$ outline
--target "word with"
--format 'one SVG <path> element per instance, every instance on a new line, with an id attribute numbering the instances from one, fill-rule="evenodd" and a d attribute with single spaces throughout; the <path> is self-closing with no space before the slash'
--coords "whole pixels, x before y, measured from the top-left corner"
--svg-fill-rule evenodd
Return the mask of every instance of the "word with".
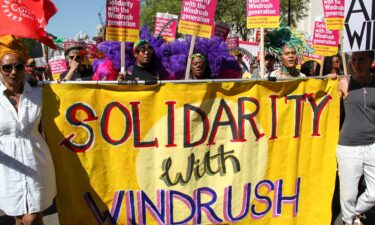
<path id="1" fill-rule="evenodd" d="M 163 162 L 162 168 L 164 172 L 161 176 L 161 178 L 167 186 L 173 186 L 179 184 L 184 185 L 188 183 L 192 177 L 193 171 L 196 180 L 200 179 L 206 174 L 213 176 L 218 173 L 222 175 L 226 175 L 226 161 L 230 161 L 233 166 L 234 173 L 240 172 L 240 165 L 239 161 L 233 154 L 234 150 L 226 152 L 224 151 L 224 147 L 222 144 L 218 149 L 218 154 L 216 154 L 211 156 L 211 151 L 207 151 L 204 155 L 202 162 L 203 165 L 201 165 L 201 161 L 199 159 L 195 159 L 195 154 L 192 152 L 188 158 L 188 160 L 185 179 L 181 172 L 176 173 L 175 177 L 172 181 L 170 174 L 170 170 L 172 166 L 172 161 L 171 156 Z M 216 160 L 218 167 L 216 170 L 213 169 L 211 163 L 212 160 Z"/>

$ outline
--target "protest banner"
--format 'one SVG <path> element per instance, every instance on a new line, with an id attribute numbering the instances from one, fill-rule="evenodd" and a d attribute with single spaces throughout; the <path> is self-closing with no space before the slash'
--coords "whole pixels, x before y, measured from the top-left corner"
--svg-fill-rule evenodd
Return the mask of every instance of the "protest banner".
<path id="1" fill-rule="evenodd" d="M 280 9 L 280 5 L 279 0 L 247 0 L 246 4 L 247 6 L 247 28 L 275 28 L 279 27 Z"/>
<path id="2" fill-rule="evenodd" d="M 178 32 L 181 33 L 195 36 L 199 36 L 207 38 L 210 38 L 214 24 L 214 17 L 216 9 L 217 0 L 183 0 L 182 5 L 179 25 Z"/>
<path id="3" fill-rule="evenodd" d="M 324 56 L 329 56 L 336 55 L 338 52 L 339 38 L 339 31 L 337 30 L 328 30 L 327 31 L 326 26 L 324 21 L 315 21 L 314 28 L 314 33 L 312 42 L 314 50 L 314 54 Z"/>
<path id="4" fill-rule="evenodd" d="M 156 15 L 155 26 L 154 32 L 154 36 L 160 36 L 167 41 L 173 41 L 176 37 L 177 23 L 178 17 L 179 16 L 166 13 L 162 13 L 158 12 Z"/>
<path id="5" fill-rule="evenodd" d="M 221 37 L 225 42 L 227 39 L 228 35 L 230 31 L 230 25 L 228 23 L 222 22 L 216 22 L 214 28 L 214 36 L 219 37 Z"/>
<path id="6" fill-rule="evenodd" d="M 106 7 L 106 21 L 105 40 L 110 41 L 132 42 L 136 42 L 139 38 L 140 16 L 140 0 L 107 0 Z"/>
<path id="7" fill-rule="evenodd" d="M 344 51 L 347 52 L 375 50 L 375 38 L 374 36 L 375 32 L 374 26 L 375 22 L 375 0 L 358 0 L 360 1 L 352 0 L 345 0 L 345 22 L 344 45 Z"/>
<path id="8" fill-rule="evenodd" d="M 58 188 L 57 205 L 61 225 L 102 224 L 226 224 L 293 225 L 330 223 L 331 201 L 335 184 L 336 165 L 335 152 L 338 139 L 339 111 L 338 80 L 301 79 L 288 82 L 253 81 L 179 84 L 166 82 L 158 85 L 146 85 L 74 84 L 44 84 L 44 110 L 47 140 L 51 150 L 56 171 Z"/>
<path id="9" fill-rule="evenodd" d="M 227 41 L 226 42 L 229 49 L 234 48 L 238 48 L 239 46 L 239 37 L 237 36 L 238 37 L 233 37 L 227 38 Z"/>
<path id="10" fill-rule="evenodd" d="M 67 66 L 65 57 L 63 56 L 57 56 L 52 58 L 51 58 L 48 63 L 52 74 L 53 80 L 56 80 L 60 78 L 60 74 L 63 72 L 67 70 Z"/>
<path id="11" fill-rule="evenodd" d="M 343 30 L 344 28 L 344 22 L 345 0 L 322 0 L 323 6 L 324 15 L 324 19 L 326 24 L 326 29 L 329 30 Z"/>

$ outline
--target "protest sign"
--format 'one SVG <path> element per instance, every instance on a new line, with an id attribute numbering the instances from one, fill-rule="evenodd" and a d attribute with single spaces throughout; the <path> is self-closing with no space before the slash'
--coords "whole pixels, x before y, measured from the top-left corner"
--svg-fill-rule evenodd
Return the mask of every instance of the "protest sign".
<path id="1" fill-rule="evenodd" d="M 228 37 L 226 42 L 229 49 L 234 48 L 238 48 L 239 46 L 239 37 L 230 37 L 229 39 Z"/>
<path id="2" fill-rule="evenodd" d="M 113 41 L 130 42 L 135 42 L 139 39 L 140 9 L 140 0 L 107 0 L 106 7 L 106 21 L 105 40 Z"/>
<path id="3" fill-rule="evenodd" d="M 226 23 L 222 22 L 216 22 L 214 28 L 214 35 L 217 37 L 221 37 L 225 42 L 227 38 L 230 31 L 230 25 Z"/>
<path id="4" fill-rule="evenodd" d="M 345 0 L 322 0 L 323 5 L 324 17 L 326 25 L 326 29 L 329 30 L 343 30 L 344 28 L 344 20 Z"/>
<path id="5" fill-rule="evenodd" d="M 81 63 L 90 65 L 92 64 L 94 59 L 99 58 L 101 58 L 101 54 L 97 52 L 97 45 L 95 41 L 91 41 L 87 40 L 84 41 L 80 40 L 73 40 L 72 39 L 64 41 L 64 50 L 74 46 L 80 46 L 85 49 L 84 50 L 80 50 L 79 54 L 83 56 L 84 56 L 84 61 Z"/>
<path id="6" fill-rule="evenodd" d="M 217 0 L 183 0 L 178 31 L 180 33 L 187 34 L 195 36 L 202 36 L 200 37 L 210 38 L 214 24 L 214 17 L 216 9 Z"/>
<path id="7" fill-rule="evenodd" d="M 275 28 L 279 27 L 280 9 L 280 5 L 279 0 L 247 0 L 246 4 L 247 10 L 247 28 Z"/>
<path id="8" fill-rule="evenodd" d="M 259 43 L 255 42 L 239 41 L 239 47 L 241 51 L 242 52 L 246 52 L 249 54 L 243 54 L 243 60 L 248 68 L 250 68 L 252 63 L 253 63 L 254 59 L 258 58 L 259 52 Z M 250 55 L 252 56 L 249 56 Z"/>
<path id="9" fill-rule="evenodd" d="M 61 56 L 57 56 L 55 57 L 50 59 L 48 63 L 52 74 L 53 80 L 56 80 L 60 78 L 60 74 L 65 71 L 67 70 L 67 66 L 65 57 Z"/>
<path id="10" fill-rule="evenodd" d="M 163 37 L 166 41 L 173 41 L 176 37 L 176 33 L 178 16 L 166 13 L 162 13 L 158 12 L 156 15 L 155 26 L 154 32 L 154 36 L 159 36 Z"/>
<path id="11" fill-rule="evenodd" d="M 375 49 L 375 36 L 374 38 L 375 31 L 374 27 L 375 19 L 375 0 L 345 0 L 345 22 L 344 45 L 344 52 L 362 51 L 373 50 Z"/>
<path id="12" fill-rule="evenodd" d="M 38 58 L 34 58 L 35 62 L 37 68 L 45 68 L 47 65 L 46 59 L 43 57 L 36 57 Z"/>
<path id="13" fill-rule="evenodd" d="M 56 171 L 58 188 L 57 205 L 61 225 L 102 224 L 242 224 L 277 225 L 329 224 L 331 219 L 331 201 L 335 184 L 336 164 L 335 151 L 338 139 L 339 111 L 338 80 L 305 79 L 288 82 L 229 82 L 184 84 L 166 83 L 155 85 L 63 84 L 49 84 L 43 86 L 44 111 L 47 140 L 51 150 Z"/>
<path id="14" fill-rule="evenodd" d="M 339 38 L 339 31 L 337 30 L 328 30 L 327 31 L 326 26 L 324 21 L 315 21 L 314 30 L 313 41 L 314 54 L 324 56 L 329 56 L 336 55 L 338 52 Z"/>

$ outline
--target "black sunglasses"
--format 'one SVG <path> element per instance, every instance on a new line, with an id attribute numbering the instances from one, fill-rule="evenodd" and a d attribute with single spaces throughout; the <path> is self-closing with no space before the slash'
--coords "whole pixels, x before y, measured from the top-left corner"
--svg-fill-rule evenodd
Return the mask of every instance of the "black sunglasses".
<path id="1" fill-rule="evenodd" d="M 15 72 L 19 72 L 24 71 L 25 67 L 25 65 L 23 64 L 3 64 L 1 67 L 3 71 L 8 73 L 12 71 L 14 69 L 17 71 Z"/>
<path id="2" fill-rule="evenodd" d="M 69 56 L 69 57 L 71 60 L 76 60 L 77 61 L 81 60 L 81 57 L 79 56 Z M 74 58 L 75 58 L 76 59 L 74 59 Z"/>
<path id="3" fill-rule="evenodd" d="M 143 53 L 143 54 L 147 52 L 152 53 L 153 53 L 154 49 L 153 51 L 153 48 L 148 48 L 142 47 L 138 50 Z"/>

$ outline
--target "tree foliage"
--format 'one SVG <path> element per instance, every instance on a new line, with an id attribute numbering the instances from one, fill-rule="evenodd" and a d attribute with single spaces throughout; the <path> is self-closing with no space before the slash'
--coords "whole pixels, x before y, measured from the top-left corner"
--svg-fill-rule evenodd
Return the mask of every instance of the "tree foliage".
<path id="1" fill-rule="evenodd" d="M 216 21 L 222 21 L 231 24 L 233 31 L 241 36 L 243 40 L 248 40 L 249 35 L 254 31 L 246 28 L 246 0 L 218 0 L 215 18 Z M 182 0 L 142 0 L 141 25 L 147 25 L 152 31 L 154 28 L 156 12 L 167 12 L 171 14 L 179 15 L 181 10 Z M 310 0 L 291 0 L 291 23 L 294 27 L 298 22 L 298 21 L 306 17 L 309 9 L 309 4 Z M 281 21 L 284 25 L 288 23 L 288 0 L 280 0 L 281 17 Z"/>

